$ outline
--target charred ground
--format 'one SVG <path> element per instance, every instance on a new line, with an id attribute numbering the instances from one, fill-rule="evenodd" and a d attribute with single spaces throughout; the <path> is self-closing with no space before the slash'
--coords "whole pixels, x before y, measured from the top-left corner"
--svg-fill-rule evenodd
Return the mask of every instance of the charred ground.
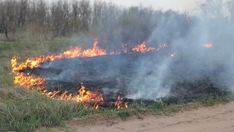
<path id="1" fill-rule="evenodd" d="M 41 127 L 50 127 L 61 125 L 64 120 L 95 114 L 99 114 L 110 117 L 113 115 L 118 115 L 123 118 L 141 113 L 154 114 L 169 114 L 188 107 L 208 106 L 233 100 L 233 96 L 231 91 L 233 91 L 233 66 L 234 62 L 233 45 L 234 40 L 233 35 L 233 29 L 234 17 L 232 0 L 224 5 L 222 0 L 213 0 L 201 5 L 201 14 L 197 16 L 182 14 L 172 11 L 155 11 L 150 9 L 138 7 L 134 7 L 127 9 L 121 9 L 112 4 L 104 3 L 98 1 L 93 7 L 85 0 L 72 3 L 72 9 L 67 2 L 56 2 L 49 6 L 43 0 L 39 2 L 23 0 L 6 0 L 0 2 L 0 38 L 0 66 L 0 129 L 6 130 L 27 131 L 31 131 Z M 36 92 L 25 89 L 14 85 L 11 71 L 10 60 L 13 56 L 19 56 L 21 63 L 28 58 L 56 52 L 59 53 L 70 46 L 75 46 L 79 43 L 82 48 L 90 47 L 95 37 L 99 37 L 101 41 L 101 47 L 112 50 L 123 46 L 130 46 L 145 41 L 152 46 L 157 46 L 164 43 L 168 44 L 173 47 L 173 51 L 182 51 L 176 56 L 182 58 L 177 61 L 172 60 L 170 65 L 165 64 L 166 68 L 162 67 L 162 72 L 155 71 L 147 68 L 138 74 L 137 79 L 127 86 L 128 82 L 124 80 L 130 75 L 130 80 L 133 75 L 130 70 L 125 68 L 132 65 L 128 60 L 122 60 L 121 56 L 105 56 L 103 60 L 108 60 L 112 62 L 112 57 L 127 63 L 116 66 L 125 67 L 118 72 L 124 74 L 113 74 L 102 76 L 101 83 L 97 76 L 101 74 L 91 67 L 93 61 L 100 65 L 95 67 L 104 73 L 103 64 L 98 58 L 84 59 L 69 59 L 59 60 L 52 63 L 44 63 L 44 67 L 21 72 L 29 72 L 49 79 L 47 90 L 53 90 L 53 85 L 60 85 L 61 89 L 65 89 L 74 92 L 80 84 L 76 79 L 83 80 L 87 88 L 94 89 L 105 87 L 112 89 L 114 85 L 120 91 L 131 87 L 133 91 L 141 89 L 146 84 L 152 84 L 145 87 L 143 96 L 150 94 L 149 98 L 158 93 L 157 90 L 151 93 L 150 90 L 155 84 L 149 83 L 158 80 L 163 80 L 159 88 L 163 86 L 167 87 L 166 83 L 170 83 L 171 89 L 168 98 L 162 98 L 156 102 L 151 102 L 147 96 L 146 100 L 128 100 L 131 104 L 128 109 L 122 109 L 118 110 L 107 107 L 96 110 L 87 110 L 80 104 L 64 101 L 52 100 Z M 68 66 L 79 74 L 84 74 L 83 78 L 79 76 L 76 78 L 67 78 L 70 74 L 60 79 L 51 77 L 59 75 L 68 67 L 63 63 L 69 63 L 71 62 L 77 65 L 81 65 L 84 69 L 89 68 L 93 72 L 82 73 L 72 66 Z M 212 43 L 215 48 L 208 50 L 202 50 L 201 46 L 206 43 Z M 138 55 L 122 55 L 137 64 L 135 60 Z M 155 80 L 149 81 L 143 77 L 153 77 L 156 76 Z M 56 64 L 63 65 L 64 69 L 55 66 Z M 165 78 L 157 77 L 158 73 L 162 74 Z M 88 64 L 83 66 L 79 62 L 83 62 Z M 148 68 L 153 64 L 159 64 L 157 63 L 149 63 Z M 164 76 L 165 71 L 171 74 Z M 86 77 L 95 76 L 90 80 Z M 103 83 L 103 78 L 109 81 Z M 152 60 L 147 58 L 146 63 Z M 155 61 L 160 60 L 156 56 Z M 52 67 L 46 67 L 46 65 L 52 65 Z M 141 78 L 144 82 L 137 80 Z M 142 71 L 140 67 L 137 71 Z M 146 66 L 141 63 L 142 67 Z"/>
<path id="2" fill-rule="evenodd" d="M 98 91 L 103 94 L 105 101 L 100 105 L 105 107 L 114 106 L 115 101 L 118 96 L 124 97 L 124 101 L 130 102 L 129 103 L 145 105 L 155 102 L 163 101 L 168 103 L 183 102 L 188 102 L 201 97 L 213 95 L 222 96 L 228 95 L 230 91 L 225 87 L 220 87 L 213 83 L 213 82 L 209 76 L 217 74 L 222 71 L 222 66 L 218 67 L 215 71 L 204 72 L 204 75 L 197 79 L 191 80 L 187 80 L 185 74 L 180 72 L 193 72 L 186 69 L 183 71 L 180 71 L 181 67 L 187 67 L 185 62 L 181 58 L 175 57 L 171 58 L 173 62 L 172 67 L 168 69 L 169 75 L 167 79 L 169 83 L 172 79 L 174 82 L 172 88 L 167 96 L 153 99 L 137 98 L 133 98 L 127 97 L 132 91 L 128 84 L 137 74 L 136 67 L 146 58 L 149 60 L 154 60 L 154 62 L 160 62 L 166 58 L 170 56 L 170 49 L 165 49 L 162 51 L 154 51 L 143 53 L 130 53 L 114 55 L 107 55 L 94 57 L 74 58 L 60 59 L 55 61 L 49 62 L 45 62 L 38 67 L 31 69 L 32 68 L 26 69 L 21 71 L 22 73 L 36 75 L 46 79 L 45 89 L 49 91 L 61 91 L 57 94 L 61 94 L 66 91 L 72 94 L 77 94 L 82 83 L 86 87 L 88 91 Z M 147 74 L 150 75 L 154 71 L 153 67 Z M 194 73 L 186 73 L 186 75 L 190 75 Z"/>
<path id="3" fill-rule="evenodd" d="M 1 42 L 1 55 L 2 59 L 1 64 L 3 66 L 1 70 L 1 74 L 5 76 L 1 76 L 1 89 L 0 93 L 1 105 L 0 111 L 1 111 L 0 118 L 1 129 L 14 130 L 25 131 L 34 130 L 39 127 L 45 126 L 48 127 L 57 125 L 61 124 L 63 120 L 95 114 L 100 114 L 104 116 L 108 115 L 109 119 L 111 116 L 118 115 L 123 118 L 133 115 L 138 115 L 139 113 L 150 114 L 148 113 L 159 114 L 168 114 L 172 112 L 178 111 L 186 107 L 191 107 L 205 105 L 203 106 L 212 105 L 218 103 L 226 102 L 231 100 L 229 93 L 221 92 L 210 84 L 208 80 L 204 79 L 200 82 L 193 82 L 185 84 L 181 82 L 178 86 L 183 85 L 181 86 L 187 87 L 188 84 L 193 91 L 194 89 L 194 87 L 199 87 L 197 97 L 191 97 L 189 93 L 182 97 L 188 97 L 178 99 L 178 94 L 176 95 L 174 91 L 171 93 L 175 94 L 176 99 L 172 97 L 163 99 L 157 102 L 146 100 L 134 100 L 128 99 L 130 105 L 128 109 L 122 109 L 118 110 L 107 107 L 108 108 L 102 108 L 98 110 L 85 110 L 83 106 L 79 105 L 76 103 L 52 100 L 35 92 L 21 88 L 17 87 L 12 84 L 13 80 L 9 61 L 13 55 L 17 54 L 22 57 L 22 61 L 30 55 L 40 55 L 47 52 L 47 48 L 43 50 L 44 44 L 40 46 L 40 41 L 34 41 L 38 43 L 36 47 L 25 41 L 19 42 Z M 68 90 L 73 88 L 77 88 L 80 84 L 58 81 L 53 82 L 53 80 L 51 80 L 52 85 L 59 83 L 64 85 L 64 88 L 69 88 Z M 58 41 L 44 41 L 48 47 L 52 47 L 58 44 Z M 46 71 L 45 74 L 50 74 L 48 69 L 39 68 L 34 71 L 29 71 L 31 72 L 38 73 L 37 70 L 42 70 Z M 60 60 L 57 62 L 53 62 L 56 63 L 66 61 L 79 61 L 79 59 L 68 59 L 64 60 Z M 59 40 L 60 44 L 69 43 L 69 41 Z M 184 92 L 178 92 L 181 93 L 185 92 L 179 86 L 176 92 L 181 90 Z M 196 90 L 191 93 L 191 95 L 195 95 Z M 85 84 L 86 85 L 92 87 L 92 84 Z M 201 92 L 204 88 L 206 92 Z M 24 51 L 27 49 L 28 53 Z"/>

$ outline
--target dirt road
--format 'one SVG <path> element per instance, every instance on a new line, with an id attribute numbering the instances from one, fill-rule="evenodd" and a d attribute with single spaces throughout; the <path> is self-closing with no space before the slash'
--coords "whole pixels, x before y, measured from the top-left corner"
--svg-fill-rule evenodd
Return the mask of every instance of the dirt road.
<path id="1" fill-rule="evenodd" d="M 128 119 L 127 121 L 115 120 L 107 120 L 103 121 L 99 120 L 90 121 L 83 124 L 79 121 L 70 121 L 66 124 L 76 129 L 77 131 L 86 132 L 142 132 L 234 132 L 234 102 L 223 105 L 218 105 L 210 107 L 200 108 L 193 110 L 186 111 L 180 112 L 172 116 L 164 116 L 158 117 L 152 116 L 148 116 L 141 119 L 133 118 L 135 119 Z"/>

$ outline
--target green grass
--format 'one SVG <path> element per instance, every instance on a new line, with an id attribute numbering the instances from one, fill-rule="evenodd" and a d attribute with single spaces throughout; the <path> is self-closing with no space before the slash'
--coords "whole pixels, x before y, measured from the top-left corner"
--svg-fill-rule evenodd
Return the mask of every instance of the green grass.
<path id="1" fill-rule="evenodd" d="M 46 97 L 42 96 L 38 93 L 33 92 L 25 89 L 13 89 L 15 90 L 11 90 L 5 95 L 1 95 L 1 100 L 3 100 L 3 103 L 1 103 L 0 113 L 0 128 L 4 128 L 8 130 L 26 131 L 33 130 L 36 128 L 43 126 L 49 127 L 57 125 L 60 125 L 62 120 L 65 120 L 70 119 L 73 117 L 81 116 L 86 115 L 92 111 L 90 111 L 84 110 L 82 105 L 77 105 L 79 104 L 64 101 L 60 101 L 52 100 Z"/>
<path id="2" fill-rule="evenodd" d="M 10 64 L 10 60 L 13 56 L 17 56 L 22 62 L 25 58 L 32 57 L 39 55 L 45 54 L 49 51 L 57 52 L 67 48 L 75 44 L 70 40 L 63 38 L 59 39 L 51 40 L 24 40 L 12 42 L 0 41 L 0 59 L 1 57 L 0 66 L 0 130 L 32 131 L 38 128 L 45 127 L 50 127 L 62 125 L 64 120 L 68 120 L 74 118 L 80 118 L 84 116 L 95 114 L 99 114 L 104 116 L 108 118 L 112 118 L 114 116 L 119 116 L 124 120 L 130 116 L 136 115 L 137 117 L 141 118 L 141 115 L 147 114 L 162 115 L 169 115 L 184 109 L 197 107 L 204 106 L 210 106 L 219 103 L 225 103 L 231 100 L 233 96 L 225 95 L 219 95 L 213 94 L 206 96 L 202 96 L 193 100 L 189 102 L 175 102 L 173 103 L 165 101 L 144 105 L 130 104 L 129 109 L 121 109 L 117 110 L 113 108 L 101 108 L 97 110 L 87 110 L 83 108 L 83 106 L 73 102 L 60 101 L 56 100 L 52 100 L 33 91 L 22 88 L 15 87 L 12 83 L 12 78 Z"/>
<path id="3" fill-rule="evenodd" d="M 214 96 L 204 97 L 200 98 L 188 103 L 177 103 L 179 104 L 171 103 L 159 102 L 146 105 L 131 104 L 128 109 L 122 109 L 118 110 L 113 108 L 101 108 L 97 110 L 87 110 L 80 104 L 75 103 L 71 102 L 52 100 L 35 92 L 26 89 L 20 88 L 14 88 L 5 93 L 0 93 L 1 100 L 0 107 L 0 128 L 9 130 L 26 131 L 31 131 L 41 127 L 50 127 L 62 125 L 62 121 L 70 119 L 77 117 L 77 118 L 89 115 L 96 114 L 100 114 L 109 118 L 114 117 L 116 114 L 124 120 L 130 116 L 137 115 L 140 119 L 142 114 L 166 115 L 170 115 L 181 110 L 188 108 L 192 108 L 202 106 L 208 106 L 220 103 L 228 102 L 231 99 L 227 96 Z"/>
<path id="4" fill-rule="evenodd" d="M 82 109 L 84 108 L 74 103 L 67 103 L 69 102 L 51 100 L 36 93 L 22 88 L 15 88 L 12 82 L 13 82 L 11 71 L 10 63 L 10 59 L 14 56 L 18 57 L 22 61 L 29 57 L 32 57 L 48 53 L 46 52 L 51 51 L 56 52 L 67 48 L 73 44 L 67 39 L 58 39 L 53 41 L 31 40 L 14 41 L 9 42 L 5 41 L 0 41 L 0 59 L 1 57 L 0 66 L 0 125 L 0 129 L 14 130 L 23 131 L 28 131 L 43 126 L 50 126 L 59 125 L 63 119 L 64 120 L 69 119 L 77 115 L 84 115 L 88 112 Z"/>

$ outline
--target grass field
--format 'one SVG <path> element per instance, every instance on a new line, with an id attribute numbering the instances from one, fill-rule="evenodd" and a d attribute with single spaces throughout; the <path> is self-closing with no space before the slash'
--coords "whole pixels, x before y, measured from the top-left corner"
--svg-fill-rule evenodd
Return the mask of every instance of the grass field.
<path id="1" fill-rule="evenodd" d="M 128 116 L 135 115 L 139 113 L 143 113 L 161 115 L 167 115 L 181 110 L 187 108 L 203 106 L 208 106 L 213 105 L 219 103 L 223 103 L 227 102 L 231 100 L 233 96 L 224 94 L 225 95 L 217 95 L 213 94 L 206 96 L 202 96 L 190 102 L 177 102 L 171 103 L 166 101 L 154 103 L 143 106 L 134 104 L 130 104 L 129 109 L 123 109 L 117 110 L 113 108 L 101 108 L 97 110 L 87 110 L 80 104 L 72 102 L 53 100 L 39 94 L 39 93 L 29 90 L 13 85 L 12 81 L 12 77 L 10 63 L 10 59 L 14 56 L 20 57 L 19 59 L 23 61 L 26 58 L 44 54 L 48 53 L 48 51 L 55 52 L 65 49 L 74 44 L 70 40 L 62 38 L 51 41 L 40 40 L 25 40 L 10 42 L 0 41 L 0 82 L 0 130 L 32 131 L 38 128 L 43 127 L 51 127 L 55 126 L 62 125 L 64 120 L 68 120 L 76 117 L 77 118 L 88 115 L 95 114 L 100 114 L 109 118 L 110 118 L 114 115 L 119 115 L 123 119 L 127 118 Z"/>

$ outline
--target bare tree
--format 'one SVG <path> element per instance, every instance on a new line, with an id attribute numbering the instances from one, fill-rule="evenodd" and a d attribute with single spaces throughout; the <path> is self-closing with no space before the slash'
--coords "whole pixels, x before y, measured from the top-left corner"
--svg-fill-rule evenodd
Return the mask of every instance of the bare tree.
<path id="1" fill-rule="evenodd" d="M 0 32 L 4 34 L 7 39 L 13 34 L 22 32 L 31 33 L 37 35 L 42 33 L 46 37 L 51 34 L 55 37 L 66 36 L 76 33 L 81 33 L 85 32 L 94 36 L 99 36 L 105 46 L 112 42 L 113 45 L 106 48 L 113 48 L 120 43 L 137 43 L 146 40 L 160 21 L 161 20 L 167 20 L 171 17 L 175 18 L 176 22 L 172 25 L 165 23 L 164 25 L 168 32 L 158 32 L 160 33 L 173 36 L 171 38 L 175 37 L 174 32 L 180 32 L 176 35 L 181 35 L 186 34 L 186 30 L 178 29 L 177 27 L 182 24 L 188 26 L 184 16 L 172 11 L 165 12 L 153 11 L 154 10 L 138 7 L 129 8 L 123 9 L 113 4 L 105 2 L 95 1 L 93 7 L 88 0 L 75 0 L 69 5 L 67 1 L 61 0 L 49 4 L 44 0 L 2 0 L 0 3 Z M 216 2 L 221 0 L 212 0 Z M 218 5 L 217 3 L 212 5 Z"/>
<path id="2" fill-rule="evenodd" d="M 17 23 L 18 27 L 23 27 L 26 21 L 27 12 L 29 4 L 28 6 L 28 0 L 20 0 L 18 4 L 17 19 Z"/>
<path id="3" fill-rule="evenodd" d="M 1 19 L 0 23 L 1 31 L 5 33 L 6 39 L 10 40 L 9 39 L 9 32 L 15 30 L 16 28 L 16 10 L 14 10 L 16 7 L 16 1 L 12 0 L 8 0 L 10 1 L 3 1 L 5 2 L 1 4 L 1 13 L 0 18 L 1 16 L 0 21 Z"/>
<path id="4" fill-rule="evenodd" d="M 80 23 L 79 10 L 78 11 L 79 7 L 79 2 L 78 1 L 74 1 L 72 4 L 71 20 L 72 32 L 74 33 L 79 31 L 80 27 Z"/>
<path id="5" fill-rule="evenodd" d="M 94 4 L 92 18 L 92 27 L 94 27 L 98 26 L 101 22 L 100 20 L 101 20 L 103 12 L 104 8 L 103 10 L 104 6 L 106 6 L 106 3 L 101 1 L 95 1 Z"/>
<path id="6" fill-rule="evenodd" d="M 81 0 L 79 3 L 78 11 L 79 11 L 80 22 L 81 26 L 81 30 L 86 31 L 88 31 L 91 19 L 91 10 L 92 12 L 91 7 L 89 1 L 85 0 Z"/>
<path id="7" fill-rule="evenodd" d="M 66 35 L 69 30 L 70 13 L 70 9 L 67 2 L 59 1 L 58 2 L 53 4 L 51 8 L 51 16 L 53 28 L 55 35 L 55 36 Z"/>

